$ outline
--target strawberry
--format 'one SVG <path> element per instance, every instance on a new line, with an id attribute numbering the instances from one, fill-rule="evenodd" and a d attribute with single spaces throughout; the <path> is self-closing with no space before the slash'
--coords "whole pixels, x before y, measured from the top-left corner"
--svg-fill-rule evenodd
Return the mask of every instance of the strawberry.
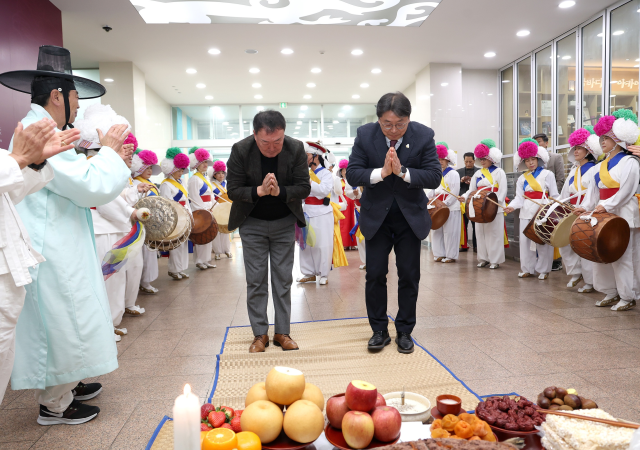
<path id="1" fill-rule="evenodd" d="M 214 411 L 215 407 L 211 404 L 210 403 L 206 403 L 201 406 L 201 419 L 204 420 L 208 418 L 209 412 Z"/>
<path id="2" fill-rule="evenodd" d="M 231 408 L 227 406 L 222 406 L 217 410 L 225 411 L 225 413 L 228 417 L 228 421 L 229 423 L 234 416 L 234 409 Z"/>
<path id="3" fill-rule="evenodd" d="M 237 417 L 241 417 L 241 416 L 243 412 L 243 410 L 236 410 L 235 409 L 234 418 Z"/>
<path id="4" fill-rule="evenodd" d="M 228 423 L 223 423 L 225 424 L 222 424 L 220 428 L 227 428 L 233 430 L 232 426 Z"/>
<path id="5" fill-rule="evenodd" d="M 212 429 L 210 425 L 207 423 L 203 423 L 205 422 L 201 423 L 201 431 L 210 431 Z"/>
<path id="6" fill-rule="evenodd" d="M 236 415 L 232 420 L 230 424 L 233 431 L 237 433 L 238 433 L 242 431 L 241 424 L 241 419 L 240 417 Z"/>
<path id="7" fill-rule="evenodd" d="M 220 428 L 226 421 L 226 416 L 224 412 L 220 411 L 211 411 L 208 416 L 208 421 L 210 425 L 214 428 Z"/>

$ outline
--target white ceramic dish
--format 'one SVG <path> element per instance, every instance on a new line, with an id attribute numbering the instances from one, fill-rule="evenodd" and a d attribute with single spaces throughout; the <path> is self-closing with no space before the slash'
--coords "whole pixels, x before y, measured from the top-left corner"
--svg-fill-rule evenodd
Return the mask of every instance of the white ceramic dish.
<path id="1" fill-rule="evenodd" d="M 402 421 L 405 422 L 426 422 L 431 416 L 431 411 L 432 407 L 430 401 L 425 397 L 421 395 L 409 392 L 405 392 L 405 400 L 412 400 L 419 403 L 425 407 L 425 411 L 418 413 L 401 413 Z M 401 398 L 401 392 L 393 392 L 382 395 L 387 400 Z"/>

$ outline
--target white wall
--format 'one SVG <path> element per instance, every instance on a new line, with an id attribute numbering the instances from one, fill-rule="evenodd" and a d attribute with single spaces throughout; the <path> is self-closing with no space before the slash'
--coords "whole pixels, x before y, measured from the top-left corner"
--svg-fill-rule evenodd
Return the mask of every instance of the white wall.
<path id="1" fill-rule="evenodd" d="M 169 104 L 162 99 L 157 93 L 148 86 L 145 85 L 146 107 L 146 111 L 141 121 L 138 122 L 136 135 L 142 148 L 152 150 L 156 152 L 161 160 L 169 147 L 171 147 L 172 141 L 171 108 Z"/>
<path id="2" fill-rule="evenodd" d="M 431 111 L 430 107 L 431 103 L 430 96 L 431 91 L 430 80 L 430 66 L 428 66 L 417 74 L 416 73 L 415 90 L 415 101 L 412 113 L 412 119 L 427 126 L 431 126 Z"/>
<path id="3" fill-rule="evenodd" d="M 463 162 L 462 153 L 472 151 L 479 142 L 484 139 L 492 139 L 498 143 L 498 124 L 499 116 L 497 71 L 491 70 L 462 69 L 462 103 L 464 111 L 462 116 L 463 120 L 463 131 L 460 135 L 462 152 L 458 153 L 459 165 Z"/>
<path id="4" fill-rule="evenodd" d="M 414 82 L 409 86 L 402 91 L 403 94 L 408 98 L 411 103 L 413 111 L 414 110 L 415 110 L 416 104 L 416 83 Z M 412 111 L 412 116 L 415 115 Z"/>

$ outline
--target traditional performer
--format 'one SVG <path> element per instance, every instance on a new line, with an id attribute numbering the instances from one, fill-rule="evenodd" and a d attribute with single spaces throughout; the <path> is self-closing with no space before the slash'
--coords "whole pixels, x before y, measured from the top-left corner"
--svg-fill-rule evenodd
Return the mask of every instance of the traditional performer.
<path id="1" fill-rule="evenodd" d="M 596 302 L 596 306 L 604 307 L 612 305 L 612 311 L 626 311 L 636 306 L 636 302 L 640 295 L 640 264 L 638 260 L 640 253 L 640 222 L 639 199 L 636 194 L 640 178 L 640 167 L 638 159 L 627 152 L 626 147 L 637 142 L 640 132 L 637 127 L 638 117 L 629 110 L 623 109 L 614 112 L 612 116 L 603 116 L 594 128 L 595 133 L 599 136 L 600 144 L 606 159 L 596 166 L 593 182 L 589 184 L 586 197 L 581 207 L 575 210 L 575 215 L 588 216 L 587 210 L 601 213 L 608 212 L 621 217 L 628 222 L 631 233 L 628 247 L 622 257 L 609 265 L 593 264 L 595 289 L 606 294 L 604 299 Z"/>
<path id="2" fill-rule="evenodd" d="M 25 224 L 35 251 L 42 254 L 47 262 L 29 270 L 33 281 L 26 289 L 25 305 L 17 324 L 15 362 L 11 380 L 12 390 L 35 389 L 40 410 L 37 422 L 42 425 L 83 423 L 95 418 L 100 411 L 98 407 L 79 402 L 97 396 L 102 390 L 100 383 L 84 384 L 78 380 L 108 373 L 118 368 L 117 351 L 102 272 L 96 256 L 90 207 L 105 204 L 116 198 L 126 186 L 130 171 L 123 160 L 131 156 L 122 147 L 127 126 L 118 125 L 111 128 L 107 134 L 98 133 L 102 148 L 97 156 L 89 160 L 70 149 L 47 160 L 55 175 L 53 180 L 41 190 L 26 197 L 16 208 Z M 12 72 L 0 75 L 0 83 L 7 87 L 31 94 L 31 110 L 21 122 L 26 127 L 43 118 L 53 119 L 59 129 L 65 129 L 75 120 L 79 99 L 98 97 L 105 93 L 104 87 L 95 82 L 72 74 L 70 53 L 67 49 L 51 46 L 41 46 L 37 70 Z"/>
<path id="3" fill-rule="evenodd" d="M 446 263 L 455 263 L 459 256 L 461 227 L 461 208 L 458 200 L 458 196 L 460 188 L 460 176 L 455 170 L 457 159 L 456 153 L 448 148 L 448 145 L 444 142 L 438 142 L 436 145 L 437 154 L 443 173 L 443 175 L 440 186 L 434 190 L 429 190 L 427 195 L 430 200 L 437 199 L 443 202 L 450 210 L 449 217 L 443 226 L 436 230 L 432 230 L 432 244 L 434 261 Z"/>
<path id="4" fill-rule="evenodd" d="M 358 244 L 355 237 L 351 232 L 355 224 L 355 201 L 347 193 L 346 169 L 348 165 L 348 159 L 343 159 L 339 162 L 338 181 L 340 184 L 340 190 L 347 204 L 344 211 L 345 219 L 340 221 L 340 226 L 343 245 L 345 249 L 355 248 Z M 349 186 L 351 190 L 353 189 Z"/>
<path id="5" fill-rule="evenodd" d="M 331 268 L 333 252 L 334 217 L 330 197 L 333 184 L 333 178 L 331 174 L 324 166 L 324 160 L 323 156 L 327 150 L 319 144 L 312 142 L 305 142 L 305 149 L 310 170 L 311 186 L 310 196 L 305 199 L 303 207 L 304 212 L 309 218 L 309 223 L 315 232 L 316 236 L 316 242 L 314 247 L 308 246 L 300 252 L 300 269 L 302 276 L 295 280 L 299 283 L 314 282 L 318 281 L 320 285 L 326 285 Z"/>
<path id="6" fill-rule="evenodd" d="M 492 139 L 485 139 L 474 148 L 475 165 L 482 168 L 475 172 L 471 179 L 469 188 L 466 194 L 459 199 L 464 203 L 471 193 L 481 190 L 488 190 L 495 193 L 499 204 L 504 206 L 507 193 L 507 179 L 504 170 L 500 166 L 502 158 L 502 153 L 496 146 Z M 494 220 L 489 223 L 475 223 L 475 237 L 476 237 L 478 261 L 477 268 L 483 268 L 487 266 L 491 269 L 497 269 L 505 260 L 504 247 L 508 246 L 503 211 L 499 210 Z M 468 216 L 470 211 L 465 211 Z"/>
<path id="7" fill-rule="evenodd" d="M 212 160 L 211 155 L 208 150 L 196 147 L 194 147 L 189 150 L 190 168 L 194 173 L 188 181 L 188 191 L 192 210 L 205 210 L 210 211 L 215 203 L 213 196 L 213 192 L 214 188 L 211 182 L 206 177 L 208 166 Z M 212 246 L 212 242 L 205 245 L 198 245 L 194 244 L 194 258 L 196 267 L 202 270 L 210 268 L 216 268 L 216 264 L 211 264 Z"/>
<path id="8" fill-rule="evenodd" d="M 43 257 L 33 249 L 29 236 L 15 208 L 24 197 L 41 189 L 54 177 L 52 166 L 45 163 L 47 158 L 63 151 L 72 149 L 73 145 L 60 146 L 62 142 L 74 142 L 80 133 L 73 129 L 62 132 L 55 132 L 56 125 L 53 120 L 43 119 L 24 130 L 21 123 L 16 127 L 12 154 L 0 148 L 0 345 L 0 404 L 2 401 L 12 372 L 15 356 L 15 331 L 18 318 L 23 307 L 26 293 L 25 286 L 33 281 L 28 269 L 44 261 Z M 38 170 L 40 163 L 45 165 Z"/>
<path id="9" fill-rule="evenodd" d="M 166 178 L 161 183 L 159 191 L 161 196 L 177 202 L 185 208 L 191 213 L 188 193 L 181 180 L 184 170 L 188 168 L 190 163 L 189 157 L 176 147 L 167 150 L 165 158 L 161 163 L 161 168 Z M 184 271 L 188 268 L 189 258 L 188 245 L 185 243 L 177 248 L 169 251 L 168 272 L 169 276 L 177 280 L 190 277 Z"/>
<path id="10" fill-rule="evenodd" d="M 562 201 L 580 207 L 584 201 L 589 183 L 591 183 L 596 172 L 595 168 L 596 162 L 602 154 L 598 136 L 593 132 L 593 127 L 589 126 L 573 131 L 569 138 L 571 149 L 567 158 L 574 164 L 565 182 L 560 196 Z M 572 277 L 566 287 L 573 288 L 583 279 L 586 284 L 577 290 L 581 293 L 589 293 L 594 291 L 593 282 L 593 262 L 579 257 L 568 244 L 560 250 L 566 273 Z"/>
<path id="11" fill-rule="evenodd" d="M 156 153 L 149 150 L 142 150 L 138 149 L 133 156 L 131 168 L 131 173 L 134 178 L 133 182 L 136 186 L 140 184 L 148 185 L 149 189 L 141 196 L 159 196 L 159 192 L 155 184 L 150 181 L 150 177 L 160 174 L 161 172 Z M 153 250 L 145 245 L 142 249 L 143 266 L 139 290 L 144 293 L 149 294 L 156 294 L 159 290 L 150 284 L 158 278 L 158 255 L 157 250 Z"/>
<path id="12" fill-rule="evenodd" d="M 548 151 L 532 139 L 528 138 L 521 142 L 514 157 L 514 166 L 525 173 L 518 178 L 516 186 L 516 197 L 504 211 L 507 215 L 516 209 L 520 209 L 520 253 L 521 271 L 518 275 L 519 278 L 532 277 L 537 271 L 539 280 L 546 280 L 551 272 L 553 261 L 554 248 L 546 244 L 537 244 L 530 240 L 524 235 L 524 231 L 530 220 L 534 218 L 540 206 L 549 203 L 548 197 L 559 198 L 554 173 L 544 168 L 549 159 Z"/>
<path id="13" fill-rule="evenodd" d="M 213 180 L 214 186 L 213 193 L 218 204 L 231 201 L 228 196 L 227 189 L 226 173 L 227 169 L 224 162 L 219 160 L 214 162 L 213 167 Z M 230 234 L 218 233 L 212 244 L 216 260 L 220 260 L 223 254 L 232 259 Z"/>

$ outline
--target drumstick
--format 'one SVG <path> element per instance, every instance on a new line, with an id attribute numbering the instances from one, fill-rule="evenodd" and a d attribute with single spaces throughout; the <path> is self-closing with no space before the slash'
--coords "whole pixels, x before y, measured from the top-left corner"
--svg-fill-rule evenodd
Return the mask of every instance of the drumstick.
<path id="1" fill-rule="evenodd" d="M 221 196 L 217 195 L 218 194 L 213 193 L 214 196 L 219 198 L 220 199 L 224 200 L 225 202 L 232 203 L 231 201 L 227 200 Z"/>
<path id="2" fill-rule="evenodd" d="M 536 201 L 526 196 L 525 195 L 525 199 L 529 200 L 535 203 L 540 206 L 545 206 L 539 202 Z"/>

